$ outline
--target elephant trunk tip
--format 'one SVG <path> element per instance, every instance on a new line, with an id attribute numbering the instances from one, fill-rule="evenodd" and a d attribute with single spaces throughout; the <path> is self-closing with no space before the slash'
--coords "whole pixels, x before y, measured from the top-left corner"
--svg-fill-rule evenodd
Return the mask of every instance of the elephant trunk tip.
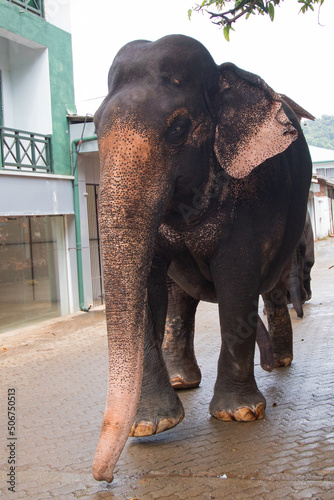
<path id="1" fill-rule="evenodd" d="M 92 469 L 94 479 L 98 481 L 107 481 L 105 482 L 110 483 L 112 482 L 114 477 L 113 475 L 113 471 L 114 467 L 109 464 L 100 461 L 99 459 L 95 458 L 93 465 L 93 471 Z"/>

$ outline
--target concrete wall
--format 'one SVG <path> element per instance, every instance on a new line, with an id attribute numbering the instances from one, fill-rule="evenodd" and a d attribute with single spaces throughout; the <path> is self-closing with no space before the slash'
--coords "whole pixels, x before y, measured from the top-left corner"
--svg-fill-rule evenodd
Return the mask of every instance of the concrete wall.
<path id="1" fill-rule="evenodd" d="M 329 191 L 332 187 L 328 186 L 326 181 L 322 179 L 312 180 L 312 183 L 310 193 L 310 197 L 309 210 L 311 214 L 312 226 L 315 239 L 320 239 L 325 238 L 332 234 L 334 229 L 333 212 L 334 214 L 334 204 Z"/>
<path id="2" fill-rule="evenodd" d="M 70 0 L 44 0 L 45 19 L 50 23 L 61 29 L 71 33 L 70 12 Z"/>
<path id="3" fill-rule="evenodd" d="M 329 236 L 330 232 L 330 221 L 329 200 L 327 197 L 315 197 L 315 202 L 314 204 L 316 220 L 316 238 L 321 239 Z"/>
<path id="4" fill-rule="evenodd" d="M 52 220 L 60 254 L 57 258 L 58 280 L 61 286 L 61 314 L 79 309 L 76 236 L 71 169 L 70 141 L 69 126 L 67 118 L 67 108 L 74 105 L 74 94 L 69 0 L 44 0 L 45 19 L 5 0 L 0 0 L 0 68 L 2 76 L 2 93 L 4 126 L 46 135 L 52 134 L 51 142 L 54 174 L 0 171 L 0 216 L 7 216 L 62 215 Z"/>
<path id="5" fill-rule="evenodd" d="M 1 195 L 0 198 L 0 216 L 22 216 L 45 215 L 57 215 L 74 214 L 73 193 L 72 182 L 72 178 L 45 174 L 37 174 L 9 172 L 4 170 L 0 172 Z"/>

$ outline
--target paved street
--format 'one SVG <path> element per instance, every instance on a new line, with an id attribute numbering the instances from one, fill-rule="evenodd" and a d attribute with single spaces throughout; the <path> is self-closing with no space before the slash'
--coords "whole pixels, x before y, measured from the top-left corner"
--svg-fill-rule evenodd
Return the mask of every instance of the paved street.
<path id="1" fill-rule="evenodd" d="M 104 315 L 102 308 L 88 313 L 80 313 L 0 336 L 0 374 L 1 380 L 0 425 L 1 433 L 0 494 L 15 499 L 28 498 L 42 500 L 50 498 L 63 499 L 137 499 L 141 500 L 214 499 L 246 500 L 251 499 L 303 499 L 334 500 L 334 237 L 316 243 L 316 265 L 313 272 L 313 299 L 304 306 L 305 316 L 301 321 L 291 309 L 294 328 L 294 360 L 291 367 L 278 369 L 270 373 L 262 371 L 256 354 L 256 376 L 259 387 L 268 401 L 265 420 L 246 423 L 220 422 L 210 417 L 208 407 L 213 392 L 220 341 L 217 307 L 211 304 L 201 304 L 196 320 L 196 350 L 203 377 L 201 385 L 197 390 L 179 392 L 187 414 L 184 421 L 174 429 L 150 438 L 130 438 L 115 470 L 115 480 L 111 485 L 96 482 L 92 477 L 91 468 L 100 429 L 106 394 L 107 360 Z M 7 413 L 8 396 L 15 395 L 15 435 L 9 437 Z M 15 492 L 8 491 L 10 477 L 8 460 L 15 457 Z"/>

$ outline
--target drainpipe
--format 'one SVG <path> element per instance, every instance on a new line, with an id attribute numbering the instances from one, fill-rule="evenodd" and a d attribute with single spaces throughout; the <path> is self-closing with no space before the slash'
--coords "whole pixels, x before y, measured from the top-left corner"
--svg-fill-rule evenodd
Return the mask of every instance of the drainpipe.
<path id="1" fill-rule="evenodd" d="M 85 305 L 84 300 L 83 274 L 82 255 L 81 229 L 80 224 L 80 213 L 79 194 L 78 171 L 77 166 L 78 154 L 81 144 L 85 142 L 89 142 L 97 140 L 97 135 L 94 135 L 73 140 L 71 145 L 72 173 L 74 177 L 72 181 L 73 185 L 74 211 L 75 215 L 76 248 L 77 256 L 78 289 L 79 295 L 79 306 L 82 311 L 88 312 L 90 308 L 89 306 Z"/>

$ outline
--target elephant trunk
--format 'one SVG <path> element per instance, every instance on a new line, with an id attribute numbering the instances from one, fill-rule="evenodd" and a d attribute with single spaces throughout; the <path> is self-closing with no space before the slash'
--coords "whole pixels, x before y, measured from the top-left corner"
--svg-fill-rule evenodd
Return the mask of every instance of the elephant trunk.
<path id="1" fill-rule="evenodd" d="M 141 390 L 143 358 L 144 317 L 145 297 L 145 286 L 149 267 L 147 256 L 144 260 L 139 254 L 147 254 L 146 245 L 139 245 L 137 239 L 129 238 L 129 234 L 124 234 L 124 230 L 119 230 L 117 239 L 114 234 L 109 244 L 104 241 L 103 246 L 103 255 L 104 269 L 106 314 L 108 337 L 108 386 L 106 404 L 100 437 L 93 466 L 93 474 L 96 480 L 112 481 L 114 467 L 125 444 L 134 420 Z M 140 237 L 146 239 L 142 232 Z"/>
<path id="2" fill-rule="evenodd" d="M 119 131 L 99 140 L 101 170 L 100 193 L 100 221 L 102 254 L 103 259 L 108 346 L 109 369 L 107 397 L 101 432 L 93 466 L 94 479 L 111 482 L 113 478 L 113 470 L 126 441 L 135 417 L 141 390 L 143 363 L 145 311 L 147 280 L 151 265 L 155 237 L 169 193 L 164 186 L 162 176 L 152 170 L 151 165 L 156 166 L 156 160 L 148 143 L 147 137 L 133 131 Z"/>

